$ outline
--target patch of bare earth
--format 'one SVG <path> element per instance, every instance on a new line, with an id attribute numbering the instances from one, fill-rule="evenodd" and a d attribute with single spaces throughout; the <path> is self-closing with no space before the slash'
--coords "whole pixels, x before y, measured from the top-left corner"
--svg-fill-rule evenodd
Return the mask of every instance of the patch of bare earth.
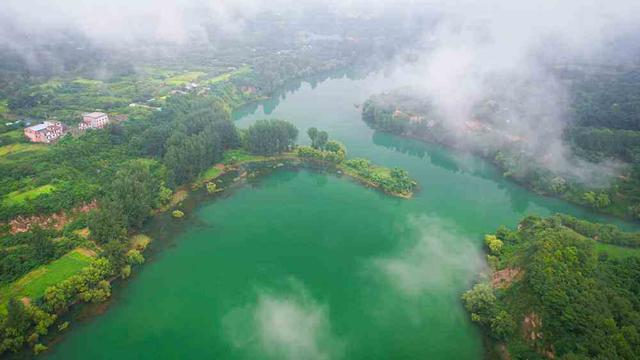
<path id="1" fill-rule="evenodd" d="M 536 350 L 539 354 L 549 359 L 555 359 L 555 353 L 552 346 L 544 346 L 541 340 L 543 339 L 543 334 L 541 330 L 542 326 L 542 320 L 540 316 L 534 312 L 531 312 L 524 317 L 522 325 L 523 335 L 526 341 L 530 343 Z"/>
<path id="2" fill-rule="evenodd" d="M 82 254 L 89 257 L 96 257 L 97 255 L 95 251 L 83 247 L 79 247 L 75 250 Z"/>
<path id="3" fill-rule="evenodd" d="M 494 288 L 505 288 L 509 286 L 515 280 L 521 276 L 522 270 L 518 268 L 508 268 L 493 272 L 492 275 L 491 283 Z"/>
<path id="4" fill-rule="evenodd" d="M 505 344 L 500 344 L 497 349 L 499 358 L 502 360 L 512 360 L 511 355 L 508 350 Z"/>
<path id="5" fill-rule="evenodd" d="M 529 341 L 534 342 L 542 338 L 542 334 L 539 330 L 542 325 L 542 321 L 540 317 L 535 312 L 531 312 L 524 317 L 523 322 L 523 330 L 525 338 Z"/>
<path id="6" fill-rule="evenodd" d="M 88 239 L 90 234 L 88 227 L 84 227 L 86 228 L 79 229 L 74 231 L 74 233 L 80 236 L 85 239 Z"/>
<path id="7" fill-rule="evenodd" d="M 94 199 L 94 201 L 79 206 L 69 211 L 63 211 L 49 215 L 41 215 L 26 217 L 19 216 L 9 221 L 10 231 L 11 234 L 26 232 L 30 230 L 34 226 L 39 226 L 43 228 L 53 228 L 60 231 L 68 222 L 73 220 L 78 214 L 85 213 L 97 208 L 97 203 Z"/>

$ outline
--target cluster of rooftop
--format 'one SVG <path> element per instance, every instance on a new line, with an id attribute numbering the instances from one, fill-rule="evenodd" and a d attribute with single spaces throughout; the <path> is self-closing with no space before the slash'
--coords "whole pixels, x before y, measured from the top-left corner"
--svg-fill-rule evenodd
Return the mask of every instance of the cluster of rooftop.
<path id="1" fill-rule="evenodd" d="M 66 134 L 68 130 L 67 126 L 61 122 L 57 121 L 44 121 L 42 123 L 24 128 L 24 134 L 31 142 L 44 143 L 50 143 L 55 141 Z M 100 112 L 91 112 L 83 115 L 83 119 L 78 128 L 79 130 L 96 129 L 104 128 L 110 121 L 107 114 Z"/>

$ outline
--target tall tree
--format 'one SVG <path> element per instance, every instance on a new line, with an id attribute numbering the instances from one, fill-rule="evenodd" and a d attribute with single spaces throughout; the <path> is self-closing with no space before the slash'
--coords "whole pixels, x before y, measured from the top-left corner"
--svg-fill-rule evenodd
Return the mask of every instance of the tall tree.
<path id="1" fill-rule="evenodd" d="M 88 224 L 91 236 L 93 239 L 102 244 L 106 243 L 112 240 L 121 241 L 125 239 L 127 234 L 126 221 L 122 208 L 113 201 L 106 200 L 102 202 L 99 210 L 95 210 L 89 215 Z"/>
<path id="2" fill-rule="evenodd" d="M 309 137 L 311 141 L 311 146 L 314 148 L 316 148 L 316 143 L 318 135 L 318 129 L 314 127 L 312 127 L 307 130 L 307 134 Z"/>
<path id="3" fill-rule="evenodd" d="M 293 124 L 285 121 L 272 119 L 273 120 L 259 120 L 248 128 L 246 134 L 246 142 L 249 149 L 252 153 L 262 155 L 271 155 L 289 150 L 293 146 L 298 134 L 298 131 Z"/>
<path id="4" fill-rule="evenodd" d="M 324 148 L 327 143 L 329 137 L 327 132 L 325 131 L 320 131 L 317 136 L 316 147 L 321 149 L 325 149 Z"/>
<path id="5" fill-rule="evenodd" d="M 145 219 L 150 216 L 151 210 L 158 205 L 159 201 L 160 192 L 166 178 L 166 171 L 164 167 L 156 161 L 137 159 L 125 163 L 118 171 L 109 189 L 109 197 L 111 201 L 119 205 L 122 210 L 126 223 L 126 228 L 139 228 Z"/>

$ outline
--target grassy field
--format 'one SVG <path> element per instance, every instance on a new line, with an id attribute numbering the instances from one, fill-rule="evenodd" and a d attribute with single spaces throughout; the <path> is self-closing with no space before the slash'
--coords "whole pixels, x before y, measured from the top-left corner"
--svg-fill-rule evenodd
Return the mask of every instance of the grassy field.
<path id="1" fill-rule="evenodd" d="M 19 143 L 7 145 L 0 147 L 0 157 L 21 152 L 46 150 L 46 145 L 37 144 Z M 16 136 L 14 133 L 10 136 Z M 10 133 L 6 133 L 5 136 Z"/>
<path id="2" fill-rule="evenodd" d="M 275 157 L 269 157 L 253 155 L 242 149 L 235 149 L 233 150 L 227 150 L 223 155 L 223 164 L 228 165 L 240 164 L 249 162 L 271 160 Z M 197 180 L 194 182 L 195 186 L 200 186 L 206 182 L 215 178 L 223 172 L 223 168 L 220 164 L 216 164 L 200 174 Z"/>
<path id="3" fill-rule="evenodd" d="M 1 101 L 0 99 L 0 114 L 2 114 L 8 112 L 8 101 L 6 99 L 2 99 Z"/>
<path id="4" fill-rule="evenodd" d="M 198 183 L 202 183 L 215 178 L 223 172 L 223 170 L 218 167 L 214 166 L 212 166 L 207 170 L 200 175 L 197 181 Z"/>
<path id="5" fill-rule="evenodd" d="M 73 79 L 73 83 L 87 86 L 99 86 L 103 84 L 103 82 L 99 80 L 88 79 L 84 78 L 78 78 L 74 80 Z"/>
<path id="6" fill-rule="evenodd" d="M 5 196 L 4 202 L 9 205 L 22 203 L 30 199 L 34 199 L 43 194 L 49 193 L 55 190 L 55 186 L 48 184 L 30 190 L 24 191 L 15 191 L 10 193 Z"/>
<path id="7" fill-rule="evenodd" d="M 41 266 L 30 272 L 14 282 L 6 285 L 0 288 L 0 311 L 4 311 L 5 306 L 8 300 L 13 297 L 21 298 L 26 297 L 33 299 L 41 297 L 44 293 L 47 287 L 58 283 L 77 273 L 83 268 L 90 264 L 92 258 L 86 250 L 80 249 L 75 249 L 56 260 L 46 265 Z"/>
<path id="8" fill-rule="evenodd" d="M 232 164 L 243 163 L 253 161 L 257 161 L 269 159 L 268 157 L 253 155 L 242 149 L 238 149 L 234 150 L 230 150 L 226 151 L 223 155 L 223 164 Z"/>
<path id="9" fill-rule="evenodd" d="M 618 246 L 610 244 L 600 243 L 602 242 L 596 242 L 595 247 L 597 253 L 607 253 L 610 258 L 619 259 L 632 256 L 640 256 L 640 248 L 633 248 Z"/>
<path id="10" fill-rule="evenodd" d="M 232 77 L 245 74 L 251 71 L 251 69 L 249 66 L 245 65 L 238 69 L 227 73 L 225 73 L 208 80 L 206 81 L 210 84 L 214 84 L 230 80 Z"/>
<path id="11" fill-rule="evenodd" d="M 173 86 L 179 86 L 194 81 L 207 73 L 196 71 L 192 71 L 184 73 L 176 75 L 166 79 L 166 83 Z"/>
<path id="12" fill-rule="evenodd" d="M 0 138 L 7 141 L 7 143 L 14 143 L 22 141 L 24 138 L 24 134 L 23 129 L 16 129 L 0 134 Z"/>

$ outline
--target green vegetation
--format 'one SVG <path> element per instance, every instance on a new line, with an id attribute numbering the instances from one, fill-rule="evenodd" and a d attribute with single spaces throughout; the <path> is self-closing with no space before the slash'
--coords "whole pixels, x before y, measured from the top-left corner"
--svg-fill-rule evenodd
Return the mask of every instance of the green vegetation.
<path id="1" fill-rule="evenodd" d="M 177 86 L 185 84 L 196 81 L 200 77 L 206 74 L 206 73 L 198 71 L 191 71 L 181 74 L 175 75 L 167 79 L 166 78 L 166 83 L 173 86 Z"/>
<path id="2" fill-rule="evenodd" d="M 247 150 L 243 149 L 232 149 L 224 152 L 223 157 L 223 163 L 227 165 L 238 164 L 249 162 L 262 160 L 267 159 L 267 157 L 256 155 L 250 154 Z"/>
<path id="3" fill-rule="evenodd" d="M 488 260 L 493 272 L 491 282 L 480 282 L 462 296 L 473 321 L 481 325 L 488 335 L 498 343 L 506 343 L 510 358 L 532 359 L 552 357 L 565 359 L 604 358 L 634 359 L 640 357 L 640 304 L 637 300 L 640 293 L 640 260 L 638 248 L 627 248 L 612 244 L 638 245 L 627 239 L 637 239 L 640 234 L 623 232 L 611 225 L 594 224 L 565 215 L 558 215 L 545 219 L 531 216 L 523 220 L 515 231 L 502 227 L 493 235 L 487 235 L 486 241 L 489 252 Z"/>
<path id="4" fill-rule="evenodd" d="M 186 196 L 186 187 L 199 179 L 218 176 L 220 170 L 211 166 L 218 163 L 237 164 L 266 159 L 274 155 L 291 154 L 297 134 L 295 127 L 283 121 L 265 121 L 241 132 L 231 121 L 231 111 L 248 102 L 270 96 L 286 84 L 290 88 L 301 86 L 297 78 L 317 74 L 351 64 L 369 49 L 345 40 L 329 44 L 323 42 L 293 50 L 286 44 L 282 52 L 269 48 L 221 47 L 212 60 L 210 52 L 154 57 L 153 64 L 134 64 L 125 56 L 116 56 L 79 41 L 70 48 L 60 43 L 47 45 L 47 53 L 60 59 L 61 63 L 26 68 L 10 55 L 4 59 L 0 92 L 0 115 L 8 124 L 0 124 L 0 252 L 0 288 L 10 287 L 46 268 L 64 264 L 70 251 L 82 246 L 97 251 L 97 259 L 78 273 L 56 271 L 58 283 L 42 292 L 49 280 L 38 283 L 30 305 L 9 296 L 6 316 L 0 316 L 0 353 L 28 346 L 38 353 L 46 349 L 38 339 L 71 304 L 84 301 L 102 301 L 110 295 L 110 280 L 117 277 L 128 277 L 134 266 L 144 260 L 140 252 L 148 242 L 128 240 L 154 214 L 178 206 Z M 54 118 L 72 126 L 80 121 L 81 113 L 103 110 L 111 116 L 128 114 L 128 121 L 113 123 L 104 129 L 66 136 L 54 144 L 43 145 L 27 144 L 22 134 L 24 125 Z M 37 224 L 49 226 L 47 220 L 60 219 L 60 229 L 40 229 Z M 184 86 L 191 82 L 199 82 L 197 87 Z M 18 218 L 24 223 L 12 224 Z M 77 53 L 78 46 L 86 50 Z"/>
<path id="5" fill-rule="evenodd" d="M 220 167 L 214 166 L 212 166 L 201 174 L 197 179 L 197 183 L 203 183 L 219 176 L 223 171 Z"/>
<path id="6" fill-rule="evenodd" d="M 551 170 L 543 157 L 527 148 L 526 141 L 527 134 L 507 134 L 503 131 L 494 131 L 505 127 L 499 115 L 500 111 L 510 107 L 517 107 L 518 103 L 504 104 L 492 99 L 485 99 L 476 105 L 470 127 L 458 131 L 465 131 L 465 149 L 491 160 L 500 170 L 503 175 L 538 193 L 559 197 L 594 210 L 626 218 L 640 219 L 640 129 L 637 124 L 640 81 L 637 71 L 625 72 L 583 74 L 573 79 L 569 111 L 576 120 L 577 126 L 568 127 L 561 136 L 573 149 L 574 157 L 568 161 L 583 162 L 613 161 L 626 163 L 617 177 L 611 179 L 597 170 L 589 170 L 594 181 L 587 181 L 573 173 L 556 168 Z M 362 119 L 375 129 L 400 135 L 414 137 L 452 147 L 459 146 L 457 134 L 445 125 L 445 120 L 440 117 L 429 100 L 405 92 L 401 88 L 395 92 L 373 96 L 362 105 Z"/>
<path id="7" fill-rule="evenodd" d="M 268 156 L 288 151 L 293 147 L 299 131 L 291 124 L 285 121 L 271 119 L 273 120 L 261 120 L 257 121 L 247 129 L 245 137 L 247 146 L 251 153 L 258 155 Z"/>
<path id="8" fill-rule="evenodd" d="M 84 78 L 77 78 L 72 81 L 75 84 L 77 84 L 85 86 L 99 86 L 103 84 L 103 81 Z"/>
<path id="9" fill-rule="evenodd" d="M 283 157 L 296 158 L 292 155 L 298 131 L 292 124 L 281 120 L 265 120 L 257 122 L 246 130 L 238 130 L 230 119 L 230 109 L 243 98 L 234 86 L 222 82 L 212 95 L 185 95 L 168 97 L 163 104 L 163 111 L 151 113 L 129 121 L 75 137 L 68 136 L 46 147 L 23 144 L 9 144 L 0 160 L 1 195 L 5 200 L 0 203 L 0 220 L 8 221 L 18 216 L 47 215 L 55 212 L 73 214 L 75 208 L 96 200 L 99 207 L 88 213 L 66 219 L 67 223 L 62 230 L 41 229 L 34 225 L 27 227 L 26 232 L 6 233 L 0 237 L 0 282 L 8 305 L 6 316 L 0 316 L 0 353 L 7 350 L 16 351 L 45 334 L 57 315 L 76 302 L 100 302 L 110 297 L 110 280 L 117 277 L 125 278 L 145 259 L 140 252 L 147 245 L 141 240 L 130 240 L 131 235 L 139 231 L 147 219 L 158 211 L 177 206 L 186 193 L 179 189 L 200 179 L 218 176 L 220 169 L 211 166 L 222 162 L 235 165 Z M 300 158 L 320 160 L 325 164 L 339 165 L 344 161 L 346 150 L 342 144 L 329 140 L 327 132 L 319 132 L 314 147 L 299 147 Z M 361 174 L 349 173 L 354 177 L 393 194 L 393 182 L 407 175 L 401 171 L 372 167 L 372 173 L 383 177 L 367 179 Z M 97 258 L 88 265 L 68 253 L 79 246 L 98 250 Z M 106 86 L 96 82 L 80 80 L 77 86 Z M 52 81 L 42 89 L 56 89 L 65 82 Z M 15 299 L 22 296 L 31 297 L 31 304 L 25 305 Z M 181 210 L 174 209 L 171 214 L 177 219 L 186 216 Z M 14 317 L 23 318 L 18 327 L 12 326 Z M 208 191 L 218 192 L 211 182 L 207 187 Z M 29 151 L 25 149 L 46 149 L 46 151 Z M 379 180 L 387 177 L 388 183 Z"/>
<path id="10" fill-rule="evenodd" d="M 72 251 L 46 265 L 41 266 L 33 270 L 16 281 L 5 285 L 0 290 L 0 306 L 4 306 L 10 298 L 20 298 L 27 297 L 33 299 L 40 298 L 48 287 L 56 284 L 79 272 L 83 268 L 89 265 L 91 261 L 91 257 L 86 255 L 80 250 L 72 250 Z"/>
<path id="11" fill-rule="evenodd" d="M 599 242 L 596 242 L 595 249 L 599 256 L 606 256 L 612 259 L 620 259 L 633 256 L 640 257 L 640 248 L 630 248 L 617 245 L 608 244 Z"/>
<path id="12" fill-rule="evenodd" d="M 149 236 L 142 234 L 139 234 L 132 236 L 130 240 L 130 246 L 132 249 L 136 249 L 140 251 L 144 251 L 151 242 L 151 238 Z"/>
<path id="13" fill-rule="evenodd" d="M 22 190 L 12 192 L 7 194 L 4 201 L 9 205 L 21 204 L 29 200 L 34 199 L 44 194 L 52 193 L 56 187 L 50 184 L 46 184 L 33 189 L 27 190 L 26 191 Z"/>
<path id="14" fill-rule="evenodd" d="M 592 71 L 582 76 L 577 76 L 572 85 L 572 110 L 578 123 L 583 126 L 598 128 L 621 129 L 636 131 L 640 129 L 640 87 L 640 71 L 635 69 L 623 71 Z"/>
<path id="15" fill-rule="evenodd" d="M 411 179 L 406 171 L 398 168 L 391 169 L 371 164 L 368 160 L 360 158 L 345 160 L 347 152 L 345 146 L 341 143 L 336 141 L 330 140 L 328 134 L 324 131 L 319 131 L 315 128 L 310 128 L 307 132 L 312 144 L 311 146 L 299 146 L 297 149 L 297 156 L 302 159 L 321 161 L 335 166 L 345 174 L 359 180 L 364 183 L 380 189 L 390 194 L 407 198 L 412 196 L 414 188 L 418 185 L 415 181 Z"/>
<path id="16" fill-rule="evenodd" d="M 43 299 L 43 309 L 51 313 L 58 313 L 65 310 L 75 301 L 94 302 L 98 302 L 103 301 L 110 296 L 110 284 L 106 279 L 114 275 L 115 271 L 112 263 L 104 257 L 100 257 L 92 262 L 91 265 L 82 269 L 80 273 L 46 289 Z"/>
<path id="17" fill-rule="evenodd" d="M 249 75 L 251 71 L 250 67 L 245 65 L 238 69 L 233 71 L 216 76 L 213 78 L 207 80 L 207 83 L 212 84 L 217 84 L 219 83 L 228 81 L 235 77 L 239 77 Z"/>
<path id="18" fill-rule="evenodd" d="M 207 183 L 206 184 L 206 189 L 208 194 L 213 194 L 217 192 L 222 190 L 223 189 L 218 189 L 216 184 L 213 182 L 209 182 Z"/>
<path id="19" fill-rule="evenodd" d="M 35 355 L 39 354 L 47 350 L 48 348 L 48 347 L 40 343 L 36 343 L 38 344 L 35 344 L 33 350 Z"/>
<path id="20" fill-rule="evenodd" d="M 26 141 L 24 135 L 23 129 L 18 128 L 18 129 L 11 130 L 1 134 L 0 137 L 0 145 L 6 145 L 13 144 Z M 39 148 L 44 149 L 44 147 L 33 144 L 32 146 L 32 150 Z M 7 155 L 7 150 L 1 150 L 3 153 L 3 155 Z"/>
<path id="21" fill-rule="evenodd" d="M 32 144 L 16 143 L 14 144 L 7 145 L 0 147 L 0 157 L 4 157 L 8 155 L 21 153 L 24 152 L 41 151 L 46 150 L 46 145 Z M 14 134 L 10 136 L 15 136 Z"/>
<path id="22" fill-rule="evenodd" d="M 28 232 L 24 232 L 0 237 L 0 284 L 5 285 L 16 280 L 39 266 L 45 264 L 62 256 L 78 246 L 83 245 L 86 241 L 74 233 L 70 227 L 67 231 L 58 231 L 51 229 L 42 229 L 35 226 Z"/>
<path id="23" fill-rule="evenodd" d="M 345 161 L 341 168 L 348 174 L 358 178 L 361 178 L 377 187 L 381 188 L 386 192 L 406 197 L 411 197 L 417 183 L 409 177 L 407 171 L 397 168 L 391 169 L 373 165 L 366 159 L 357 158 Z"/>

